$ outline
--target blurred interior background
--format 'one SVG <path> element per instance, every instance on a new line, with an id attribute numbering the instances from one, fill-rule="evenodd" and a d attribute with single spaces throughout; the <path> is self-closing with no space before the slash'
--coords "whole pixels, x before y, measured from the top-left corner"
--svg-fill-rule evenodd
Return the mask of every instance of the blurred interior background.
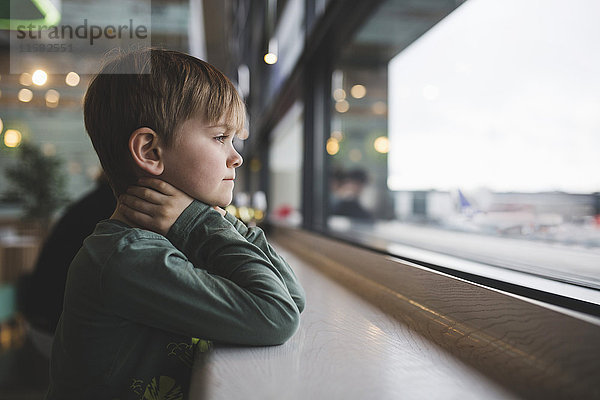
<path id="1" fill-rule="evenodd" d="M 88 83 L 104 52 L 116 46 L 129 47 L 132 41 L 98 40 L 95 45 L 81 48 L 68 41 L 35 37 L 55 26 L 117 26 L 131 22 L 148 29 L 142 44 L 184 51 L 214 64 L 234 82 L 248 107 L 250 138 L 235 143 L 245 161 L 238 174 L 231 211 L 247 223 L 283 225 L 325 234 L 405 258 L 466 269 L 460 260 L 472 261 L 470 273 L 497 277 L 500 270 L 507 281 L 527 282 L 541 290 L 552 290 L 546 282 L 560 284 L 561 295 L 596 304 L 600 285 L 600 166 L 597 154 L 600 143 L 600 59 L 595 41 L 600 35 L 595 18 L 600 11 L 597 1 L 579 0 L 568 5 L 561 2 L 467 0 L 376 0 L 359 2 L 339 0 L 135 0 L 98 2 L 90 0 L 1 0 L 0 15 L 0 398 L 39 399 L 47 382 L 47 359 L 34 348 L 25 349 L 27 323 L 17 310 L 16 285 L 21 277 L 33 271 L 40 248 L 68 206 L 95 188 L 101 168 L 84 128 L 81 103 Z"/>

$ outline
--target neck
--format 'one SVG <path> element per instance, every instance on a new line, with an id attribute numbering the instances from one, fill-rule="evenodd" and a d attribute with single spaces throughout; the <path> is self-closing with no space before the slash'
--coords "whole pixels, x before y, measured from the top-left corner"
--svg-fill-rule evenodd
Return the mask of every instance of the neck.
<path id="1" fill-rule="evenodd" d="M 119 204 L 117 201 L 117 205 L 113 213 L 110 217 L 109 219 L 116 220 L 124 223 L 132 227 L 136 227 L 136 225 L 121 213 L 119 209 Z"/>

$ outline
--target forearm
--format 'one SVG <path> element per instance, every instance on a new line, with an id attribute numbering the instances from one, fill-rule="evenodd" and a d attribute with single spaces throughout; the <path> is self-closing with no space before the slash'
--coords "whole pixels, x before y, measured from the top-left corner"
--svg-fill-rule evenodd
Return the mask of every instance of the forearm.
<path id="1" fill-rule="evenodd" d="M 271 270 L 261 263 L 247 261 L 237 267 L 228 279 L 194 266 L 183 253 L 176 249 L 163 237 L 143 231 L 120 247 L 102 269 L 102 284 L 105 304 L 117 314 L 129 320 L 168 331 L 205 339 L 239 344 L 258 345 L 270 345 L 283 343 L 296 331 L 299 321 L 299 312 L 283 283 Z"/>
<path id="2" fill-rule="evenodd" d="M 264 233 L 259 227 L 253 227 L 249 228 L 241 221 L 232 214 L 228 213 L 224 216 L 246 240 L 260 248 L 269 259 L 275 268 L 279 271 L 289 292 L 301 313 L 305 305 L 305 293 L 292 269 L 289 265 L 273 248 L 268 242 Z"/>
<path id="3" fill-rule="evenodd" d="M 193 264 L 206 270 L 211 274 L 218 275 L 259 296 L 271 296 L 270 292 L 276 287 L 274 299 L 286 308 L 292 308 L 297 314 L 304 306 L 304 294 L 291 270 L 273 250 L 270 246 L 265 246 L 265 251 L 255 244 L 245 239 L 231 224 L 216 211 L 203 203 L 195 201 L 184 211 L 168 233 L 167 238 L 190 259 Z M 293 284 L 293 292 L 287 287 L 288 282 Z M 278 285 L 274 285 L 272 279 L 278 280 Z M 288 299 L 292 304 L 284 304 Z M 265 242 L 263 233 L 263 239 L 259 243 Z"/>
<path id="4" fill-rule="evenodd" d="M 191 260 L 193 264 L 210 272 L 229 279 L 233 277 L 237 269 L 248 262 L 257 263 L 269 269 L 283 282 L 281 275 L 271 262 L 265 253 L 259 247 L 245 239 L 234 227 L 215 210 L 205 204 L 195 200 L 181 215 L 168 232 L 167 238 Z"/>
<path id="5" fill-rule="evenodd" d="M 108 287 L 106 301 L 112 303 L 115 311 L 127 318 L 196 337 L 245 344 L 278 344 L 286 340 L 296 330 L 299 320 L 299 309 L 289 292 L 281 274 L 268 257 L 260 248 L 245 239 L 215 208 L 193 199 L 162 181 L 149 180 L 146 187 L 138 185 L 127 190 L 131 195 L 122 199 L 123 213 L 139 226 L 153 232 L 143 231 L 132 232 L 124 249 L 118 248 L 117 255 L 122 254 L 121 268 L 114 268 L 119 264 L 118 257 L 108 264 L 110 268 L 105 280 Z"/>

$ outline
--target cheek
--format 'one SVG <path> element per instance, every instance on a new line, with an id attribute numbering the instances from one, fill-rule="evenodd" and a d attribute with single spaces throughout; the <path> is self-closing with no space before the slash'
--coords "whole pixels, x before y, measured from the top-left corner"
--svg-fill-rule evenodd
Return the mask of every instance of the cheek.
<path id="1" fill-rule="evenodd" d="M 193 164 L 189 164 L 189 167 L 184 169 L 183 173 L 186 177 L 188 184 L 192 186 L 205 191 L 209 191 L 221 181 L 222 177 L 219 176 L 219 171 L 216 166 L 209 163 L 207 159 L 206 162 L 197 162 Z"/>

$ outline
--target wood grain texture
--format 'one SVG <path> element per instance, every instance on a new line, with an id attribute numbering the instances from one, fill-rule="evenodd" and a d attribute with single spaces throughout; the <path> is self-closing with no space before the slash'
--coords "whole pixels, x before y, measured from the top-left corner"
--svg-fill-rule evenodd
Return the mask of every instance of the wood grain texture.
<path id="1" fill-rule="evenodd" d="M 298 230 L 279 230 L 279 243 L 292 250 L 311 266 L 371 303 L 412 331 L 501 385 L 522 398 L 600 398 L 600 327 L 597 319 L 583 320 L 511 295 L 477 285 L 386 256 L 337 241 Z"/>
<path id="2" fill-rule="evenodd" d="M 212 351 L 198 355 L 194 365 L 190 399 L 462 399 L 509 399 L 515 397 L 511 393 L 415 331 L 412 320 L 420 317 L 417 310 L 402 320 L 393 315 L 393 309 L 398 302 L 396 294 L 346 270 L 337 270 L 324 259 L 322 267 L 334 268 L 335 279 L 279 246 L 278 250 L 294 268 L 307 293 L 307 303 L 298 332 L 285 345 L 272 347 L 242 347 L 215 345 Z M 354 281 L 356 292 L 338 283 L 338 279 L 344 281 L 350 279 Z M 445 325 L 442 334 L 452 338 L 456 333 Z M 440 324 L 432 321 L 431 330 L 440 331 Z M 374 304 L 390 304 L 392 309 L 379 307 Z M 365 294 L 370 297 L 370 302 L 363 298 Z"/>

